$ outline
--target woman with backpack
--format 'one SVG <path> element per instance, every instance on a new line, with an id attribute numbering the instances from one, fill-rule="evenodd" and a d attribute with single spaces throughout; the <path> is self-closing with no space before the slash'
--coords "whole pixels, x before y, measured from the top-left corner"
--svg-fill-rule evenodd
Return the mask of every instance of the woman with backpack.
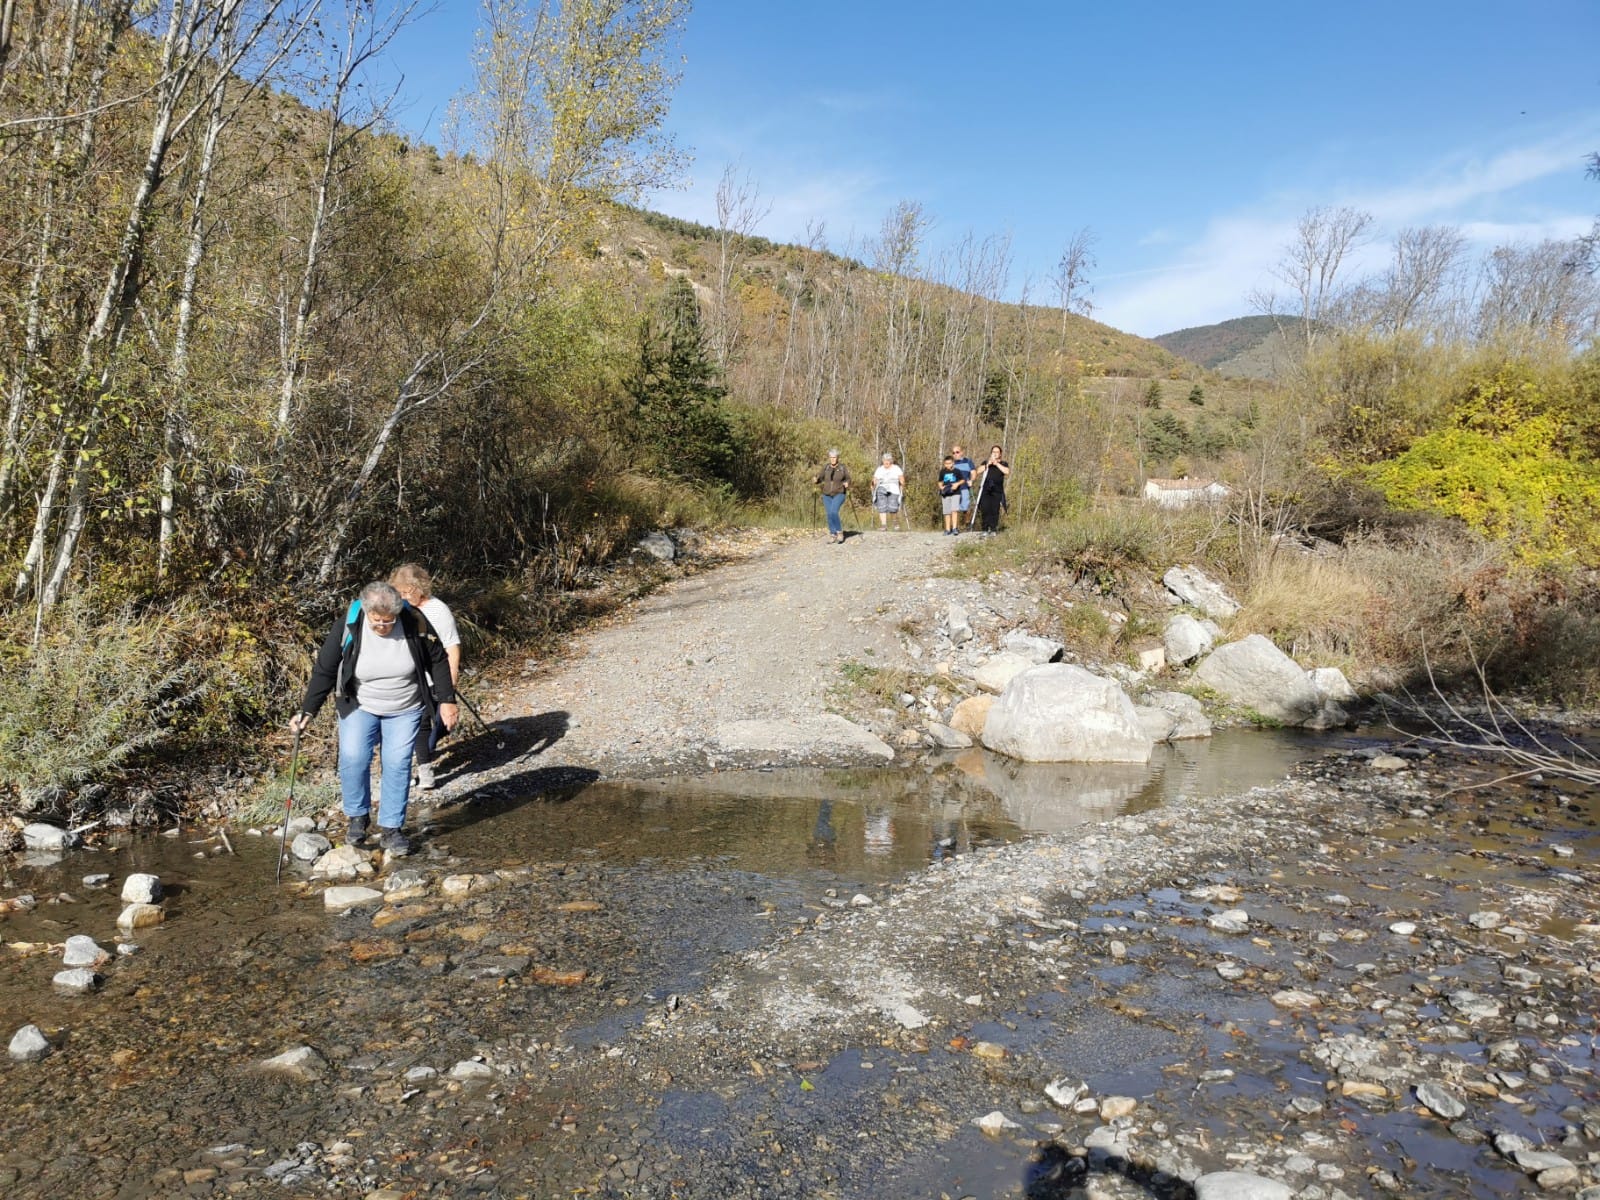
<path id="1" fill-rule="evenodd" d="M 431 625 L 446 653 L 452 686 L 459 684 L 461 654 L 461 638 L 454 616 L 446 603 L 432 593 L 432 577 L 427 569 L 416 563 L 404 563 L 393 572 L 389 581 L 407 603 L 421 611 Z M 433 761 L 438 742 L 447 732 L 436 714 L 426 736 L 419 735 L 415 748 L 416 782 L 421 791 L 432 790 L 436 785 Z"/>
<path id="2" fill-rule="evenodd" d="M 331 692 L 338 715 L 339 775 L 349 844 L 360 846 L 367 842 L 371 809 L 371 771 L 373 752 L 381 747 L 382 767 L 378 812 L 378 846 L 396 858 L 409 853 L 410 844 L 403 834 L 409 790 L 412 753 L 421 727 L 436 716 L 448 731 L 457 724 L 458 714 L 448 658 L 426 617 L 409 606 L 390 583 L 372 582 L 330 631 L 319 652 L 298 714 L 289 722 L 295 733 L 303 732 Z"/>

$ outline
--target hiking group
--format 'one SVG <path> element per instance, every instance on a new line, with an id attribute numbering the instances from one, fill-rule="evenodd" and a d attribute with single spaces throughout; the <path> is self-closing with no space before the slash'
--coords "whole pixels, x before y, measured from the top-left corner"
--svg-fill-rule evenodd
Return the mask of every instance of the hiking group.
<path id="1" fill-rule="evenodd" d="M 959 444 L 954 444 L 937 471 L 937 486 L 944 532 L 948 537 L 960 534 L 963 515 L 968 513 L 967 526 L 979 525 L 981 534 L 990 535 L 998 531 L 1000 516 L 1007 506 L 1005 487 L 1011 470 L 1000 445 L 994 445 L 982 464 L 974 464 Z M 885 452 L 872 477 L 872 503 L 881 530 L 888 531 L 891 517 L 897 516 L 900 529 L 910 531 L 906 508 L 906 475 L 891 453 Z M 851 484 L 850 470 L 840 462 L 839 450 L 830 448 L 826 461 L 814 478 L 822 494 L 829 540 L 836 544 L 845 542 L 842 515 Z"/>
<path id="2" fill-rule="evenodd" d="M 456 688 L 460 666 L 460 636 L 448 606 L 432 595 L 431 577 L 424 568 L 410 562 L 397 569 L 388 581 L 370 582 L 332 626 L 317 655 L 301 704 L 289 727 L 302 734 L 329 696 L 333 697 L 338 720 L 338 771 L 348 844 L 365 847 L 371 837 L 373 755 L 378 752 L 382 765 L 378 799 L 376 835 L 379 848 L 398 858 L 411 850 L 404 830 L 415 758 L 419 788 L 430 789 L 435 785 L 433 758 L 439 739 L 456 726 L 459 717 Z"/>

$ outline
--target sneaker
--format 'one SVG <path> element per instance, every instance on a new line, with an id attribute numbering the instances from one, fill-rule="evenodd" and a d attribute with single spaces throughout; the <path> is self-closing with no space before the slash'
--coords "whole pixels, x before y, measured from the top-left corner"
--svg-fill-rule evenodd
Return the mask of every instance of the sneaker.
<path id="1" fill-rule="evenodd" d="M 409 854 L 411 849 L 411 844 L 400 828 L 389 828 L 378 826 L 378 847 L 392 857 L 403 857 Z"/>
<path id="2" fill-rule="evenodd" d="M 346 843 L 357 848 L 362 847 L 367 843 L 369 830 L 369 819 L 367 815 L 349 816 L 346 834 Z"/>
<path id="3" fill-rule="evenodd" d="M 416 764 L 416 777 L 418 787 L 422 790 L 433 790 L 436 786 L 435 768 L 432 762 Z"/>

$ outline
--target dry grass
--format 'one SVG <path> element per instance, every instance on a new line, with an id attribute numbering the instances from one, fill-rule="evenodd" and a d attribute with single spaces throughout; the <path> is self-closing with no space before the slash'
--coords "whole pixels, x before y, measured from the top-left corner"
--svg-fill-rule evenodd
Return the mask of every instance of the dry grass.
<path id="1" fill-rule="evenodd" d="M 1230 637 L 1261 632 L 1294 655 L 1326 665 L 1353 663 L 1369 648 L 1387 605 L 1374 580 L 1342 553 L 1335 556 L 1314 556 L 1288 550 L 1261 561 L 1254 569 L 1242 599 L 1243 608 L 1230 627 Z"/>

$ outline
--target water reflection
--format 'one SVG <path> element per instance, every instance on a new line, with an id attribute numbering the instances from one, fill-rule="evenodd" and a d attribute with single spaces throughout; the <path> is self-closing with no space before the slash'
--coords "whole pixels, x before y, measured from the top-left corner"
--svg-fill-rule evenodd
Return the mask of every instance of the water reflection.
<path id="1" fill-rule="evenodd" d="M 1338 742 L 1322 735 L 1225 731 L 1212 739 L 1159 748 L 1149 764 L 1023 764 L 975 749 L 950 756 L 929 771 L 873 768 L 853 770 L 790 769 L 723 773 L 698 778 L 631 782 L 599 782 L 512 801 L 471 805 L 442 814 L 442 832 L 457 854 L 487 862 L 587 856 L 609 861 L 710 859 L 743 870 L 780 877 L 819 873 L 864 880 L 887 880 L 977 846 L 1053 833 L 1182 797 L 1218 795 L 1280 780 L 1298 760 Z"/>

